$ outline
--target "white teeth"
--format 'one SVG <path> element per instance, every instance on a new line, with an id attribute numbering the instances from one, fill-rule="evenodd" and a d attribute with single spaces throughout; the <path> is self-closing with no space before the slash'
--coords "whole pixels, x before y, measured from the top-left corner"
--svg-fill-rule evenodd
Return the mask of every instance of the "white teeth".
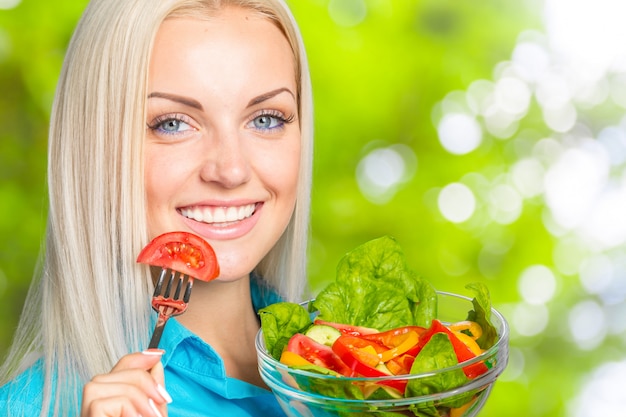
<path id="1" fill-rule="evenodd" d="M 202 211 L 198 208 L 196 208 L 192 211 L 192 215 L 191 217 L 195 220 L 201 222 L 203 221 L 203 215 Z"/>
<path id="2" fill-rule="evenodd" d="M 214 223 L 219 223 L 226 222 L 226 212 L 224 208 L 218 207 L 220 208 L 216 208 L 213 212 L 213 219 L 212 219 Z"/>
<path id="3" fill-rule="evenodd" d="M 224 223 L 242 220 L 251 216 L 254 212 L 255 208 L 255 203 L 243 206 L 235 207 L 234 206 L 226 207 L 196 207 L 184 209 L 181 210 L 181 215 L 199 222 L 210 223 Z"/>

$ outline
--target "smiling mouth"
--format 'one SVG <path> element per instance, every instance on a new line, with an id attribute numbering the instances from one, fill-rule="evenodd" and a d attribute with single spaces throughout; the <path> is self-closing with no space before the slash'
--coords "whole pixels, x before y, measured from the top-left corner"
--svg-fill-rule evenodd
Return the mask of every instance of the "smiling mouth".
<path id="1" fill-rule="evenodd" d="M 255 213 L 256 204 L 248 204 L 250 205 L 225 207 L 187 207 L 179 210 L 180 214 L 187 218 L 200 222 L 211 224 L 220 223 L 230 223 L 240 221 L 250 217 Z"/>

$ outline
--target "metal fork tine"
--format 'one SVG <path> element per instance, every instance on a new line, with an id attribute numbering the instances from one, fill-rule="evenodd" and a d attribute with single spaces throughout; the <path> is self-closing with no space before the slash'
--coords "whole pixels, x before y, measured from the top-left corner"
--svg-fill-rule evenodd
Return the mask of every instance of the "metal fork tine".
<path id="1" fill-rule="evenodd" d="M 165 276 L 168 272 L 167 268 L 162 268 L 162 269 L 157 282 L 155 286 L 154 293 L 155 296 L 160 294 L 164 280 Z"/>
<path id="2" fill-rule="evenodd" d="M 179 274 L 178 279 L 178 280 L 173 298 L 178 299 L 180 298 L 180 294 L 182 289 L 183 283 L 185 277 L 183 274 Z"/>
<path id="3" fill-rule="evenodd" d="M 172 283 L 174 280 L 176 271 L 171 270 L 171 274 L 169 279 L 167 282 L 166 288 L 163 294 L 163 296 L 167 298 L 170 297 Z"/>
<path id="4" fill-rule="evenodd" d="M 183 298 L 184 303 L 189 301 L 192 288 L 193 284 L 193 279 L 189 277 L 187 277 L 187 284 Z"/>

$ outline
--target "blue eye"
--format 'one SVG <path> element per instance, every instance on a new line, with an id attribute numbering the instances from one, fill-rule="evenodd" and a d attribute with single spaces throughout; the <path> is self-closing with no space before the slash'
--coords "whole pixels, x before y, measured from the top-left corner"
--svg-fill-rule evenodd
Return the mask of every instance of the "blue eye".
<path id="1" fill-rule="evenodd" d="M 172 119 L 161 123 L 159 126 L 159 129 L 169 133 L 181 131 L 179 130 L 186 130 L 185 126 L 189 127 L 186 123 L 179 120 Z"/>
<path id="2" fill-rule="evenodd" d="M 187 132 L 194 129 L 190 124 L 183 120 L 182 116 L 165 115 L 161 117 L 157 117 L 148 127 L 156 133 L 169 135 L 180 134 Z"/>
<path id="3" fill-rule="evenodd" d="M 252 120 L 255 128 L 260 129 L 271 129 L 279 127 L 283 125 L 284 121 L 278 117 L 267 115 L 261 115 Z"/>
<path id="4" fill-rule="evenodd" d="M 285 124 L 289 124 L 294 120 L 295 116 L 286 117 L 280 112 L 265 112 L 253 118 L 249 124 L 249 127 L 262 131 L 270 131 L 283 128 Z"/>

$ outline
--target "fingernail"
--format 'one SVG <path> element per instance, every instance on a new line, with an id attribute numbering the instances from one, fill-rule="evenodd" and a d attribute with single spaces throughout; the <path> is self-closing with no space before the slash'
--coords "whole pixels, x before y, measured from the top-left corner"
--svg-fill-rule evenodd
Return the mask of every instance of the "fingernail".
<path id="1" fill-rule="evenodd" d="M 152 399 L 150 398 L 148 401 L 150 406 L 154 413 L 157 417 L 163 417 L 159 410 Z"/>
<path id="2" fill-rule="evenodd" d="M 150 356 L 162 356 L 165 352 L 164 350 L 160 349 L 148 349 L 141 352 L 142 354 Z"/>
<path id="3" fill-rule="evenodd" d="M 172 397 L 169 394 L 163 386 L 159 384 L 157 384 L 157 390 L 159 393 L 168 404 L 172 403 L 173 401 Z"/>

